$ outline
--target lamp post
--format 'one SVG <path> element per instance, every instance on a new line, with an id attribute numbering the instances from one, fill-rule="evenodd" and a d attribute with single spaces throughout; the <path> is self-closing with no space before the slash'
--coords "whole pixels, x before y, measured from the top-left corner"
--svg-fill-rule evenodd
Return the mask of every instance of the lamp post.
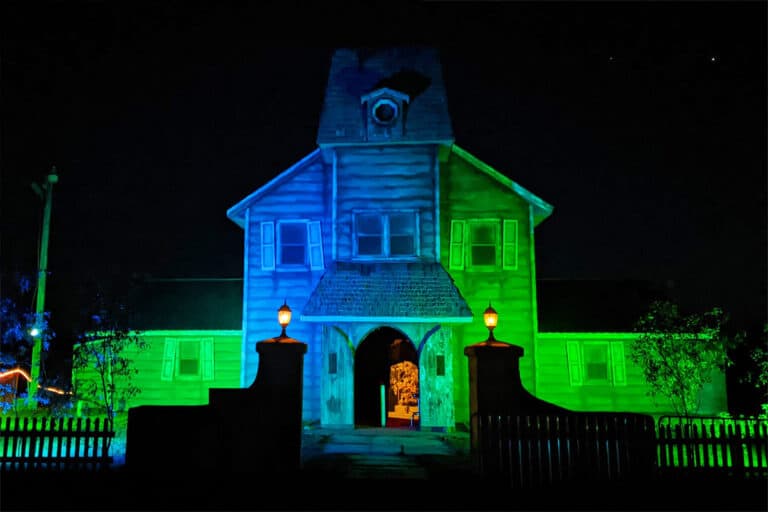
<path id="1" fill-rule="evenodd" d="M 280 336 L 276 338 L 276 341 L 287 338 L 286 329 L 290 323 L 292 315 L 292 312 L 290 308 L 287 304 L 287 300 L 284 300 L 284 304 L 278 309 L 278 322 L 282 329 Z"/>
<path id="2" fill-rule="evenodd" d="M 498 318 L 498 314 L 489 301 L 489 305 L 484 312 L 483 317 L 485 325 L 489 331 L 489 336 L 485 343 L 490 344 L 495 341 L 496 341 L 493 332 L 494 328 L 497 326 Z"/>

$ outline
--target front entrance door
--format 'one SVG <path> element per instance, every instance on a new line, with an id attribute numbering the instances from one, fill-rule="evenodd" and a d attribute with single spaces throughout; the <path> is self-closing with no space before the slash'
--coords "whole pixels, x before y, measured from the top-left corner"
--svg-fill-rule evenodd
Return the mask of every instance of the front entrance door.
<path id="1" fill-rule="evenodd" d="M 410 425 L 412 420 L 418 421 L 418 398 L 419 388 L 418 355 L 412 342 L 401 331 L 388 327 L 380 327 L 370 332 L 361 342 L 355 352 L 354 380 L 355 406 L 354 417 L 356 426 L 382 426 L 382 413 L 385 424 L 389 426 L 397 426 Z"/>

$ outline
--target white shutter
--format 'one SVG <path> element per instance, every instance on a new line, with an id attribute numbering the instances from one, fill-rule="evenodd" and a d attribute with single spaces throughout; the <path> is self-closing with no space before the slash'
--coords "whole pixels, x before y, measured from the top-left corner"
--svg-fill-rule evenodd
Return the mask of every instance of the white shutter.
<path id="1" fill-rule="evenodd" d="M 261 260 L 262 270 L 275 270 L 275 231 L 274 222 L 261 222 Z"/>
<path id="2" fill-rule="evenodd" d="M 626 371 L 626 364 L 624 346 L 624 342 L 620 340 L 610 343 L 610 360 L 612 369 L 613 381 L 614 386 L 627 386 Z"/>
<path id="3" fill-rule="evenodd" d="M 503 252 L 502 256 L 504 269 L 517 269 L 518 265 L 518 220 L 503 220 Z"/>
<path id="4" fill-rule="evenodd" d="M 566 341 L 566 345 L 570 384 L 572 386 L 578 386 L 583 384 L 583 367 L 581 349 L 581 344 L 577 341 Z"/>
<path id="5" fill-rule="evenodd" d="M 307 223 L 308 248 L 309 252 L 310 270 L 322 270 L 324 267 L 324 262 L 322 244 L 321 228 L 320 221 L 311 221 Z"/>
<path id="6" fill-rule="evenodd" d="M 175 364 L 177 345 L 177 340 L 173 338 L 166 338 L 165 341 L 164 349 L 161 372 L 161 381 L 172 381 L 175 373 Z"/>
<path id="7" fill-rule="evenodd" d="M 214 338 L 205 338 L 201 340 L 201 356 L 202 380 L 207 381 L 214 380 Z"/>
<path id="8" fill-rule="evenodd" d="M 465 261 L 465 220 L 452 220 L 451 224 L 450 247 L 449 268 L 459 270 L 464 269 Z"/>

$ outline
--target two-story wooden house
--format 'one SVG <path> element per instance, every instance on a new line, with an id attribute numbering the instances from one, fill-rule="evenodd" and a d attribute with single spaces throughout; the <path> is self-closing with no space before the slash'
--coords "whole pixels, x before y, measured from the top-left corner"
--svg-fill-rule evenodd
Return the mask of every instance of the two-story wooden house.
<path id="1" fill-rule="evenodd" d="M 641 380 L 634 388 L 628 376 L 626 351 L 631 335 L 538 333 L 534 229 L 553 212 L 549 203 L 455 144 L 437 50 L 426 48 L 394 48 L 375 51 L 337 50 L 333 56 L 314 151 L 230 208 L 226 214 L 245 232 L 242 387 L 253 382 L 258 362 L 254 343 L 276 335 L 275 310 L 286 301 L 295 313 L 289 333 L 310 345 L 305 361 L 304 418 L 320 420 L 323 425 L 378 425 L 383 408 L 389 420 L 417 418 L 422 428 L 451 428 L 468 420 L 468 375 L 464 347 L 487 338 L 481 314 L 491 302 L 501 318 L 496 337 L 524 347 L 520 376 L 529 392 L 577 409 L 590 409 L 590 403 L 577 397 L 608 396 L 609 400 L 595 400 L 593 409 L 668 410 L 668 404 L 656 404 L 647 398 Z M 724 410 L 724 389 L 718 388 L 712 407 Z M 615 399 L 627 392 L 628 400 Z"/>

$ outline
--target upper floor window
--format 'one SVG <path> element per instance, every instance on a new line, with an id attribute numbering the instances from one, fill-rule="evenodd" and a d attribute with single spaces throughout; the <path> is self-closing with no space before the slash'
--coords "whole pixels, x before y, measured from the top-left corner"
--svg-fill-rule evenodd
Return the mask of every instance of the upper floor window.
<path id="1" fill-rule="evenodd" d="M 450 257 L 449 268 L 454 269 L 481 270 L 517 269 L 518 263 L 518 221 L 509 219 L 471 219 L 467 220 L 451 220 Z"/>
<path id="2" fill-rule="evenodd" d="M 354 253 L 356 257 L 365 258 L 406 258 L 418 256 L 418 214 L 414 211 L 378 211 L 376 212 L 355 212 L 354 217 Z"/>
<path id="3" fill-rule="evenodd" d="M 261 262 L 263 270 L 273 270 L 277 269 L 290 270 L 301 270 L 308 267 L 312 270 L 320 270 L 324 267 L 322 247 L 322 239 L 319 221 L 297 220 L 287 220 L 276 222 L 261 222 Z"/>

